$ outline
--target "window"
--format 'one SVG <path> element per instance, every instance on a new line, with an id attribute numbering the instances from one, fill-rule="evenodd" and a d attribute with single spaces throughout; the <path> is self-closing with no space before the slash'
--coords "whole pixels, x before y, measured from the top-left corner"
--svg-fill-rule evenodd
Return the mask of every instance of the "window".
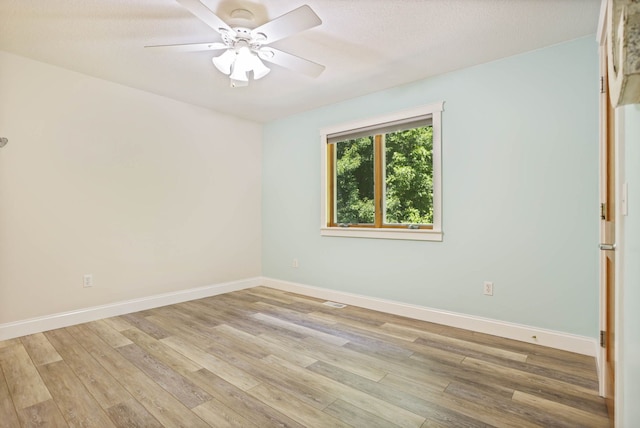
<path id="1" fill-rule="evenodd" d="M 323 130 L 321 139 L 323 166 L 322 217 L 321 234 L 327 236 L 340 236 L 441 241 L 441 186 L 440 182 L 441 122 L 442 102 L 384 116 Z"/>

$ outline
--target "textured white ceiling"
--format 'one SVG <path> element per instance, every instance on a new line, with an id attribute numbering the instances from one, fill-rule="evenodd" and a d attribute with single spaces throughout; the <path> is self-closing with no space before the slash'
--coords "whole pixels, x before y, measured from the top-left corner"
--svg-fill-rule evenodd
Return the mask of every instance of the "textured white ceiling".
<path id="1" fill-rule="evenodd" d="M 142 48 L 146 45 L 206 42 L 219 40 L 218 34 L 173 0 L 0 0 L 0 49 L 40 61 L 248 119 L 263 122 L 420 79 L 592 34 L 596 31 L 600 0 L 218 0 L 216 13 L 227 22 L 231 11 L 240 7 L 253 11 L 257 26 L 304 4 L 310 5 L 323 21 L 322 25 L 277 42 L 273 46 L 327 66 L 325 72 L 316 80 L 273 65 L 271 74 L 245 88 L 230 88 L 228 77 L 219 73 L 210 62 L 215 52 L 164 53 Z"/>

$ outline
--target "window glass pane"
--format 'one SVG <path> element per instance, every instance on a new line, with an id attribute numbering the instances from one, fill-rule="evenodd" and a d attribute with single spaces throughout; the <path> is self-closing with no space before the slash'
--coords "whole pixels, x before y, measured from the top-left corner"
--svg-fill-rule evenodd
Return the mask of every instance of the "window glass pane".
<path id="1" fill-rule="evenodd" d="M 338 142 L 336 144 L 336 223 L 374 223 L 374 163 L 373 156 L 374 150 L 373 137 L 364 137 Z"/>
<path id="2" fill-rule="evenodd" d="M 417 128 L 385 134 L 385 224 L 433 224 L 433 126 L 426 126 Z"/>

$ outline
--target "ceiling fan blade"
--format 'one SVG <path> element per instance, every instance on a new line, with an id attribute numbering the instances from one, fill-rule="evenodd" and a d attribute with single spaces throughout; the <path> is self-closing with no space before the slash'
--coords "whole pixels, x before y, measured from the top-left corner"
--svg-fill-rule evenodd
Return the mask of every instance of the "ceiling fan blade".
<path id="1" fill-rule="evenodd" d="M 145 48 L 151 48 L 155 50 L 161 50 L 169 52 L 191 52 L 200 51 L 215 50 L 226 49 L 230 47 L 223 43 L 219 42 L 211 42 L 209 43 L 178 44 L 170 45 L 159 45 L 145 46 Z"/>
<path id="2" fill-rule="evenodd" d="M 264 60 L 281 66 L 286 68 L 315 78 L 319 76 L 324 71 L 325 66 L 316 63 L 294 55 L 285 52 L 271 47 L 266 47 L 259 50 L 258 53 L 259 57 Z"/>
<path id="3" fill-rule="evenodd" d="M 263 44 L 267 44 L 285 38 L 294 34 L 314 27 L 321 24 L 323 22 L 308 5 L 304 5 L 256 28 L 250 31 L 255 38 L 258 34 L 263 34 L 267 37 Z"/>
<path id="4" fill-rule="evenodd" d="M 198 0 L 175 0 L 197 17 L 212 28 L 219 33 L 227 31 L 234 35 L 233 29 L 214 13 L 209 5 L 213 6 L 212 2 L 205 0 L 202 1 Z"/>

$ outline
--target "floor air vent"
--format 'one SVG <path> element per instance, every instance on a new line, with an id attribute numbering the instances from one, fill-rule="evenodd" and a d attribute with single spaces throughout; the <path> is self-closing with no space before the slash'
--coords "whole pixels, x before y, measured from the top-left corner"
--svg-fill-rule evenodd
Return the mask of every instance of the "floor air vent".
<path id="1" fill-rule="evenodd" d="M 335 308 L 343 308 L 347 306 L 347 305 L 339 303 L 328 301 L 324 302 L 323 305 L 329 306 Z"/>

